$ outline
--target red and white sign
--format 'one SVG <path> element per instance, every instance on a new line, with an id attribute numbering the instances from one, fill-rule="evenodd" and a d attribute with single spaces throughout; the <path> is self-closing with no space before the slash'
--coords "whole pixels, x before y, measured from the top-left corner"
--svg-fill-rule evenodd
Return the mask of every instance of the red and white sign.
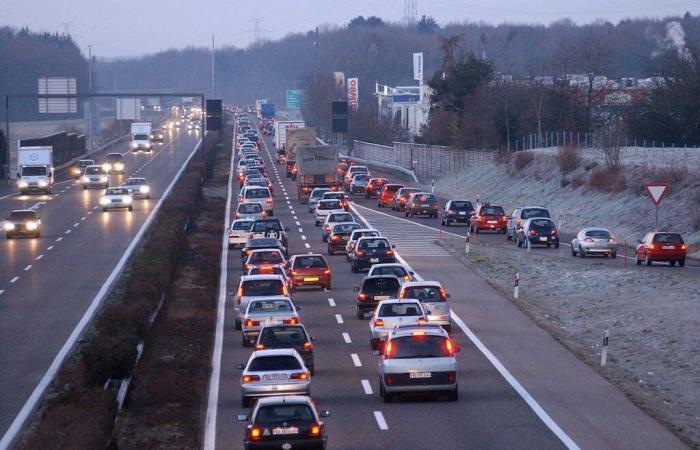
<path id="1" fill-rule="evenodd" d="M 347 95 L 348 105 L 351 110 L 357 110 L 359 106 L 359 90 L 358 92 L 359 78 L 349 78 L 346 80 L 347 84 Z"/>
<path id="2" fill-rule="evenodd" d="M 647 192 L 651 198 L 655 206 L 658 206 L 661 200 L 665 195 L 668 191 L 669 185 L 664 183 L 653 183 L 649 184 L 645 184 L 645 188 Z"/>

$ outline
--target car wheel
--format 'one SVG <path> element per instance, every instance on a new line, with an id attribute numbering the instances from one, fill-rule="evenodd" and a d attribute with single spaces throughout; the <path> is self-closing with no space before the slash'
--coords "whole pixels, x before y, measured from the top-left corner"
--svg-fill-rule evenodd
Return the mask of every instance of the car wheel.
<path id="1" fill-rule="evenodd" d="M 577 255 L 577 251 L 576 251 L 574 246 L 572 244 L 571 249 L 571 255 L 572 257 L 576 257 Z"/>
<path id="2" fill-rule="evenodd" d="M 87 186 L 85 185 L 83 185 L 83 190 L 86 190 L 87 188 Z"/>
<path id="3" fill-rule="evenodd" d="M 250 343 L 248 339 L 242 333 L 241 338 L 243 348 L 244 347 L 250 347 L 251 344 Z"/>
<path id="4" fill-rule="evenodd" d="M 512 236 L 506 232 L 506 236 L 507 240 L 512 240 L 513 238 L 513 236 Z"/>
<path id="5" fill-rule="evenodd" d="M 356 306 L 356 317 L 358 320 L 362 320 L 363 319 L 363 315 L 359 307 L 360 306 Z"/>
<path id="6" fill-rule="evenodd" d="M 579 251 L 582 258 L 586 258 L 584 257 L 586 256 L 584 251 L 583 251 L 582 247 L 579 246 Z"/>
<path id="7" fill-rule="evenodd" d="M 393 403 L 394 401 L 394 394 L 389 393 L 381 389 L 381 394 L 384 403 Z"/>
<path id="8" fill-rule="evenodd" d="M 678 263 L 680 267 L 684 267 L 685 265 L 685 258 L 681 258 L 683 259 L 678 260 Z"/>
<path id="9" fill-rule="evenodd" d="M 547 243 L 546 246 L 547 248 L 551 248 L 551 243 Z"/>
<path id="10" fill-rule="evenodd" d="M 636 252 L 635 254 L 635 261 L 636 265 L 641 265 L 642 261 L 639 258 L 639 256 Z"/>
<path id="11" fill-rule="evenodd" d="M 650 259 L 648 254 L 646 255 L 645 256 L 645 262 L 647 266 L 651 266 L 652 264 L 652 260 Z"/>
<path id="12" fill-rule="evenodd" d="M 671 260 L 670 262 L 669 260 L 670 266 L 674 267 L 676 265 L 676 261 L 675 260 Z"/>
<path id="13" fill-rule="evenodd" d="M 328 254 L 329 256 L 333 256 L 334 255 L 334 251 L 332 247 L 328 247 Z"/>
<path id="14" fill-rule="evenodd" d="M 130 211 L 133 211 L 133 207 L 129 207 L 128 210 L 128 211 L 132 212 Z"/>
<path id="15" fill-rule="evenodd" d="M 241 321 L 237 319 L 235 321 L 235 329 L 237 330 L 241 330 L 242 328 Z"/>
<path id="16" fill-rule="evenodd" d="M 516 240 L 517 245 L 520 249 L 522 247 L 522 243 L 519 236 L 518 236 Z"/>
<path id="17" fill-rule="evenodd" d="M 102 210 L 104 212 L 108 211 L 106 210 L 108 209 L 103 207 Z"/>
<path id="18" fill-rule="evenodd" d="M 404 213 L 406 218 L 407 216 L 408 218 L 409 214 L 407 211 Z"/>
<path id="19" fill-rule="evenodd" d="M 331 290 L 331 284 L 330 282 L 325 285 L 325 289 L 329 291 Z"/>
<path id="20" fill-rule="evenodd" d="M 559 249 L 560 248 L 560 244 L 557 240 L 554 245 L 555 249 Z"/>
<path id="21" fill-rule="evenodd" d="M 459 397 L 459 390 L 458 386 L 455 386 L 455 389 L 447 394 L 447 397 L 448 401 L 458 401 Z"/>

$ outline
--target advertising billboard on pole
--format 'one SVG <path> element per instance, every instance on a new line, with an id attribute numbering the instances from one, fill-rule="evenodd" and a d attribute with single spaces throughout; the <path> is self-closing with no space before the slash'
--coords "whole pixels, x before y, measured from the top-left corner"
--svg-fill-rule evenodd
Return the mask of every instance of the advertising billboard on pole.
<path id="1" fill-rule="evenodd" d="M 423 79 L 423 52 L 419 53 L 413 53 L 413 62 L 414 80 L 418 81 L 422 83 Z"/>
<path id="2" fill-rule="evenodd" d="M 347 95 L 348 105 L 351 110 L 357 110 L 359 106 L 359 78 L 347 78 Z"/>

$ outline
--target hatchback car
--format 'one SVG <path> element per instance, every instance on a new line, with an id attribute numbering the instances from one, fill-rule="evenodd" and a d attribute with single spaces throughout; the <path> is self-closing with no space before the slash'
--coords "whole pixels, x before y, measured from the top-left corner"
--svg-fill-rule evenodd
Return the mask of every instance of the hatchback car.
<path id="1" fill-rule="evenodd" d="M 263 219 L 267 216 L 261 203 L 239 203 L 237 206 L 235 216 L 238 219 L 245 219 L 254 220 Z"/>
<path id="2" fill-rule="evenodd" d="M 649 266 L 655 261 L 668 261 L 671 266 L 674 266 L 677 262 L 682 268 L 685 264 L 687 246 L 679 233 L 661 232 L 652 232 L 647 234 L 635 249 L 635 261 L 638 266 L 644 263 Z"/>
<path id="3" fill-rule="evenodd" d="M 280 220 L 276 218 L 266 218 L 264 219 L 257 220 L 253 223 L 251 238 L 269 238 L 278 239 L 285 248 L 285 255 L 287 255 L 286 250 L 288 246 L 288 237 L 287 235 L 288 227 L 283 226 Z"/>
<path id="4" fill-rule="evenodd" d="M 292 284 L 292 290 L 298 287 L 313 286 L 318 286 L 322 289 L 330 290 L 332 275 L 330 267 L 322 255 L 310 253 L 312 254 L 294 255 L 290 258 L 289 265 L 289 273 Z"/>
<path id="5" fill-rule="evenodd" d="M 380 275 L 389 275 L 396 276 L 403 283 L 408 282 L 413 280 L 415 273 L 412 271 L 407 270 L 405 266 L 401 263 L 395 263 L 373 264 L 368 272 L 367 276 Z"/>
<path id="6" fill-rule="evenodd" d="M 377 205 L 379 207 L 392 206 L 396 195 L 399 190 L 405 185 L 388 183 L 383 185 L 377 196 L 378 200 Z"/>
<path id="7" fill-rule="evenodd" d="M 340 213 L 333 213 L 328 215 L 325 219 L 321 226 L 321 232 L 322 242 L 327 242 L 327 239 L 331 232 L 334 225 L 340 223 L 354 223 L 355 221 L 354 217 L 350 213 L 346 212 Z"/>
<path id="8" fill-rule="evenodd" d="M 365 198 L 378 197 L 382 190 L 385 185 L 389 183 L 389 180 L 385 178 L 371 178 L 367 184 L 365 191 Z"/>
<path id="9" fill-rule="evenodd" d="M 437 199 L 433 193 L 419 192 L 410 195 L 410 196 L 405 205 L 405 217 L 414 217 L 418 215 L 426 215 L 432 218 L 438 216 L 438 204 Z"/>
<path id="10" fill-rule="evenodd" d="M 228 236 L 228 245 L 229 249 L 245 245 L 251 234 L 251 229 L 254 222 L 248 219 L 238 219 L 233 221 L 229 229 Z"/>
<path id="11" fill-rule="evenodd" d="M 400 289 L 401 283 L 397 277 L 388 275 L 381 275 L 379 276 L 367 276 L 362 279 L 361 286 L 354 288 L 357 293 L 356 298 L 356 315 L 357 319 L 362 319 L 375 310 L 379 301 L 397 298 Z"/>
<path id="12" fill-rule="evenodd" d="M 303 324 L 283 324 L 281 325 L 268 325 L 261 329 L 255 346 L 256 350 L 287 348 L 292 348 L 296 350 L 302 358 L 311 375 L 315 375 L 314 350 L 314 337 L 309 335 Z"/>
<path id="13" fill-rule="evenodd" d="M 349 192 L 350 185 L 355 175 L 359 174 L 363 174 L 370 175 L 369 169 L 365 166 L 352 165 L 348 169 L 344 177 L 344 184 L 345 190 Z"/>
<path id="14" fill-rule="evenodd" d="M 469 224 L 472 212 L 474 212 L 473 204 L 469 200 L 461 199 L 452 199 L 447 201 L 444 208 L 440 211 L 440 221 L 441 225 L 448 226 L 452 223 L 464 223 Z"/>
<path id="15" fill-rule="evenodd" d="M 356 174 L 352 179 L 348 187 L 348 192 L 354 195 L 363 193 L 365 191 L 371 177 L 367 174 Z"/>
<path id="16" fill-rule="evenodd" d="M 4 223 L 4 230 L 6 234 L 6 238 L 10 239 L 21 236 L 24 237 L 32 237 L 36 238 L 40 237 L 42 225 L 41 220 L 36 211 L 28 209 L 16 210 L 12 211 Z"/>
<path id="17" fill-rule="evenodd" d="M 281 324 L 296 324 L 300 323 L 297 310 L 290 298 L 274 296 L 276 297 L 262 297 L 253 299 L 249 301 L 242 318 L 242 343 L 244 347 L 250 346 L 254 345 L 262 327 Z"/>
<path id="18" fill-rule="evenodd" d="M 119 187 L 106 188 L 104 195 L 99 200 L 103 212 L 112 209 L 126 209 L 129 211 L 133 211 L 133 200 L 127 188 Z"/>
<path id="19" fill-rule="evenodd" d="M 86 159 L 84 160 L 80 160 L 75 164 L 71 170 L 71 173 L 74 178 L 78 180 L 84 175 L 85 168 L 91 165 L 95 165 L 95 161 L 90 159 Z"/>
<path id="20" fill-rule="evenodd" d="M 508 240 L 515 238 L 518 232 L 521 230 L 522 226 L 527 219 L 537 217 L 551 218 L 549 211 L 545 207 L 531 206 L 528 206 L 515 209 L 507 221 L 506 236 Z"/>
<path id="21" fill-rule="evenodd" d="M 392 210 L 400 211 L 404 211 L 406 207 L 407 202 L 411 194 L 421 192 L 422 190 L 418 188 L 408 188 L 404 187 L 397 190 L 393 200 L 392 206 Z"/>
<path id="22" fill-rule="evenodd" d="M 323 194 L 321 200 L 330 200 L 334 199 L 340 201 L 345 211 L 349 211 L 349 203 L 348 196 L 343 192 L 331 191 L 333 192 L 327 192 Z"/>
<path id="23" fill-rule="evenodd" d="M 602 255 L 606 257 L 610 256 L 614 259 L 617 255 L 618 243 L 607 228 L 583 228 L 571 242 L 571 255 L 575 257 L 578 253 L 582 257 L 589 255 Z"/>
<path id="24" fill-rule="evenodd" d="M 357 242 L 356 247 L 350 255 L 351 270 L 356 273 L 364 269 L 368 269 L 371 265 L 379 263 L 393 263 L 397 261 L 392 246 L 387 238 L 381 237 L 362 237 Z"/>
<path id="25" fill-rule="evenodd" d="M 127 189 L 133 198 L 141 198 L 150 199 L 150 186 L 146 179 L 142 177 L 131 177 L 126 180 L 122 183 L 121 187 Z"/>
<path id="26" fill-rule="evenodd" d="M 370 344 L 373 351 L 383 347 L 384 342 L 391 330 L 400 326 L 407 325 L 426 324 L 427 320 L 423 307 L 417 300 L 409 299 L 404 300 L 396 299 L 385 300 L 380 301 L 369 323 L 370 335 Z"/>
<path id="27" fill-rule="evenodd" d="M 241 264 L 244 264 L 249 255 L 253 250 L 258 249 L 277 249 L 281 252 L 286 255 L 287 250 L 286 248 L 279 239 L 268 237 L 263 238 L 250 238 L 245 244 L 241 251 L 240 258 L 241 256 Z"/>
<path id="28" fill-rule="evenodd" d="M 106 155 L 105 163 L 104 161 L 103 165 L 103 169 L 110 174 L 123 174 L 125 170 L 125 163 L 123 155 L 120 153 L 110 153 Z"/>
<path id="29" fill-rule="evenodd" d="M 105 188 L 109 187 L 109 174 L 102 166 L 98 165 L 93 165 L 85 168 L 85 172 L 81 180 L 82 182 L 83 189 L 86 189 L 96 187 L 101 188 Z"/>
<path id="30" fill-rule="evenodd" d="M 257 401 L 250 414 L 243 414 L 238 416 L 239 421 L 247 421 L 244 443 L 245 450 L 252 450 L 278 448 L 283 449 L 326 449 L 327 437 L 325 424 L 319 419 L 329 417 L 330 413 L 326 411 L 318 412 L 314 403 L 309 396 L 285 395 L 262 398 Z"/>
<path id="31" fill-rule="evenodd" d="M 345 251 L 346 253 L 346 259 L 349 263 L 351 255 L 356 247 L 357 241 L 362 237 L 380 237 L 380 232 L 375 229 L 363 228 L 359 228 L 361 229 L 355 230 L 351 233 L 348 241 L 347 242 Z"/>
<path id="32" fill-rule="evenodd" d="M 379 394 L 385 403 L 393 402 L 397 394 L 424 393 L 446 393 L 449 401 L 457 401 L 459 397 L 458 378 L 458 369 L 455 353 L 459 351 L 459 347 L 452 341 L 445 330 L 438 326 L 414 325 L 394 329 L 389 334 L 382 353 L 382 359 L 380 365 L 380 387 Z"/>
<path id="33" fill-rule="evenodd" d="M 334 214 L 347 214 L 342 206 L 342 203 L 338 200 L 320 200 L 317 205 L 315 209 L 315 225 L 320 226 L 326 219 L 329 215 Z"/>
<path id="34" fill-rule="evenodd" d="M 251 267 L 265 265 L 278 265 L 286 267 L 286 260 L 283 252 L 278 249 L 255 249 L 248 253 L 248 256 L 243 266 L 243 270 L 248 271 Z"/>
<path id="35" fill-rule="evenodd" d="M 338 251 L 344 252 L 346 250 L 346 246 L 351 234 L 354 230 L 361 229 L 361 225 L 357 223 L 352 222 L 350 223 L 335 223 L 332 228 L 326 240 L 327 242 L 327 251 L 330 256 L 334 255 Z"/>
<path id="36" fill-rule="evenodd" d="M 238 288 L 235 294 L 234 300 L 235 328 L 241 331 L 241 319 L 250 300 L 260 297 L 265 297 L 278 296 L 287 297 L 289 293 L 285 280 L 280 275 L 254 275 L 250 276 L 241 276 Z"/>
<path id="37" fill-rule="evenodd" d="M 244 187 L 239 194 L 239 203 L 260 203 L 268 216 L 273 216 L 273 200 L 272 195 L 269 189 L 265 187 Z"/>
<path id="38" fill-rule="evenodd" d="M 325 193 L 333 192 L 330 188 L 314 188 L 311 192 L 309 196 L 307 205 L 309 213 L 313 213 L 315 211 L 317 203 L 319 202 Z"/>
<path id="39" fill-rule="evenodd" d="M 238 364 L 237 368 L 243 371 L 241 378 L 241 402 L 243 407 L 249 407 L 254 399 L 258 397 L 297 394 L 310 395 L 310 373 L 299 354 L 293 349 L 267 349 L 253 352 L 246 365 Z"/>
<path id="40" fill-rule="evenodd" d="M 553 245 L 558 249 L 560 245 L 559 235 L 556 226 L 552 220 L 548 218 L 532 218 L 525 221 L 521 229 L 516 236 L 517 247 L 537 245 L 545 245 L 548 249 Z"/>
<path id="41" fill-rule="evenodd" d="M 470 219 L 470 231 L 474 233 L 478 233 L 485 230 L 506 233 L 507 223 L 508 219 L 502 206 L 485 203 L 479 206 Z"/>
<path id="42" fill-rule="evenodd" d="M 439 325 L 449 332 L 451 331 L 451 313 L 448 301 L 449 296 L 439 282 L 435 281 L 411 281 L 403 284 L 398 298 L 407 299 L 417 299 L 422 305 L 428 318 L 428 322 Z"/>

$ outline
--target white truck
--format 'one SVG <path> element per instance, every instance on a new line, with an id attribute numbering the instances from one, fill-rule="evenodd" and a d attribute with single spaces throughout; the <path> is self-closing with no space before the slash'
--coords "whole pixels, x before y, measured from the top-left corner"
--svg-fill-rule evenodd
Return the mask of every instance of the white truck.
<path id="1" fill-rule="evenodd" d="M 152 127 L 151 123 L 131 123 L 131 147 L 134 152 L 144 151 L 147 152 L 152 152 L 152 146 L 150 138 Z"/>
<path id="2" fill-rule="evenodd" d="M 286 144 L 286 128 L 304 128 L 305 126 L 304 121 L 275 121 L 275 131 L 274 144 L 277 149 L 282 149 Z"/>
<path id="3" fill-rule="evenodd" d="M 17 154 L 18 167 L 17 180 L 18 187 L 21 194 L 41 192 L 40 193 L 51 194 L 54 182 L 53 151 L 52 146 L 29 146 L 27 147 L 19 147 Z"/>

